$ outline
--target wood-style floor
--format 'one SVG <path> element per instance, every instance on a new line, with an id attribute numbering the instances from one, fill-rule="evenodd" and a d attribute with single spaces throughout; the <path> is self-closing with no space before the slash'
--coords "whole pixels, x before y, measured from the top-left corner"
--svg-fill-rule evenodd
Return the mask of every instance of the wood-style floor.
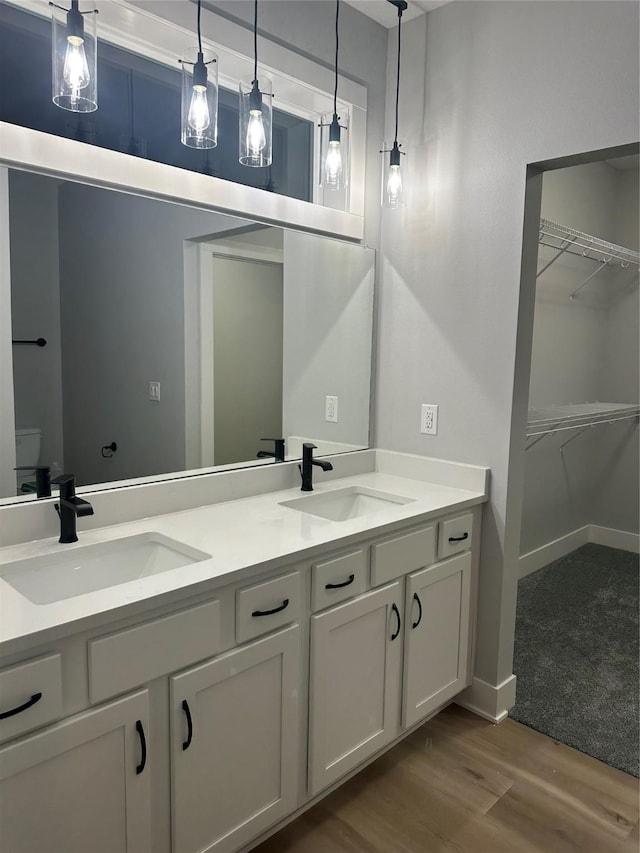
<path id="1" fill-rule="evenodd" d="M 509 719 L 495 726 L 456 706 L 451 706 L 256 849 L 252 853 L 638 853 L 640 846 L 638 792 L 638 780 Z"/>

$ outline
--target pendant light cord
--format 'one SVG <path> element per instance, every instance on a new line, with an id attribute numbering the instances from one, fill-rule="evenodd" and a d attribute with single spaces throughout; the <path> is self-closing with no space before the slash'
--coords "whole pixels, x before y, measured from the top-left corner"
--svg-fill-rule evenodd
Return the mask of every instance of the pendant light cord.
<path id="1" fill-rule="evenodd" d="M 198 43 L 198 47 L 199 53 L 202 53 L 201 27 L 201 0 L 198 0 L 197 7 L 197 27 Z"/>
<path id="2" fill-rule="evenodd" d="M 257 42 L 257 37 L 258 5 L 258 0 L 254 0 L 254 82 L 257 82 L 258 53 Z"/>
<path id="3" fill-rule="evenodd" d="M 398 125 L 399 103 L 400 71 L 401 47 L 401 31 L 402 9 L 398 7 L 398 45 L 397 68 L 396 100 L 395 111 L 395 124 L 394 145 L 397 145 Z"/>
<path id="4" fill-rule="evenodd" d="M 334 115 L 337 115 L 337 102 L 338 80 L 338 67 L 339 45 L 339 8 L 340 0 L 336 0 L 335 38 L 335 74 L 334 97 Z"/>

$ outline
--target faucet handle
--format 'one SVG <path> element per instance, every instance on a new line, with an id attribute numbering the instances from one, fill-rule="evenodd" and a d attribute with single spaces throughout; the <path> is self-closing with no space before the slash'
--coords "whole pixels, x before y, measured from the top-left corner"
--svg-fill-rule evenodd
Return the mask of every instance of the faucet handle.
<path id="1" fill-rule="evenodd" d="M 71 474 L 62 474 L 50 480 L 53 485 L 66 485 L 70 484 L 75 483 L 75 475 Z"/>
<path id="2" fill-rule="evenodd" d="M 60 486 L 60 496 L 61 500 L 69 500 L 75 496 L 75 475 L 71 474 L 64 474 L 64 473 L 51 480 L 51 484 Z"/>
<path id="3" fill-rule="evenodd" d="M 309 452 L 315 449 L 318 449 L 316 445 L 310 442 L 306 442 L 301 446 L 303 446 L 303 450 L 309 451 Z"/>

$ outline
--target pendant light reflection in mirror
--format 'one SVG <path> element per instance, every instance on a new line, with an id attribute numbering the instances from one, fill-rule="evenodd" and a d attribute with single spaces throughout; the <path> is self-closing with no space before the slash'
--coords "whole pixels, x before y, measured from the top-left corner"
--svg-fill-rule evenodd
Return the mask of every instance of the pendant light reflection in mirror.
<path id="1" fill-rule="evenodd" d="M 266 167 L 272 164 L 272 85 L 270 80 L 263 77 L 259 84 L 258 75 L 257 25 L 258 15 L 258 0 L 254 0 L 254 74 L 251 83 L 240 81 L 239 88 L 239 163 L 252 167 Z"/>
<path id="2" fill-rule="evenodd" d="M 320 125 L 321 135 L 320 164 L 320 184 L 325 190 L 338 191 L 346 188 L 349 170 L 348 149 L 348 127 L 346 117 L 338 116 L 337 111 L 339 38 L 339 22 L 340 0 L 336 0 L 335 35 L 335 79 L 333 103 L 333 115 L 329 116 L 322 116 Z"/>
<path id="3" fill-rule="evenodd" d="M 63 109 L 73 112 L 85 113 L 97 110 L 97 44 L 96 29 L 97 9 L 80 12 L 78 0 L 71 0 L 71 8 L 67 9 L 54 3 L 49 3 L 52 10 L 52 99 L 54 104 Z"/>
<path id="4" fill-rule="evenodd" d="M 211 51 L 203 49 L 201 34 L 201 0 L 197 2 L 197 49 L 193 48 L 186 50 L 181 60 L 182 72 L 182 90 L 181 141 L 185 146 L 202 149 L 214 148 L 217 144 L 218 118 L 218 70 L 217 55 Z"/>
<path id="5" fill-rule="evenodd" d="M 389 157 L 383 156 L 382 183 L 382 205 L 387 208 L 396 209 L 406 207 L 406 195 L 403 183 L 403 169 L 406 169 L 406 145 L 398 139 L 398 118 L 400 75 L 401 43 L 401 28 L 402 14 L 407 8 L 407 0 L 389 0 L 387 1 L 397 8 L 398 22 L 397 80 L 396 86 L 395 121 L 394 140 L 385 140 L 381 153 Z"/>

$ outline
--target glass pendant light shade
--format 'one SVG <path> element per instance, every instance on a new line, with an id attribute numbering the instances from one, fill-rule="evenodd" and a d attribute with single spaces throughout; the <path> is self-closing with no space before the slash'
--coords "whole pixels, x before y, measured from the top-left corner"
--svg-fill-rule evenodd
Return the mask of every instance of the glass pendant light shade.
<path id="1" fill-rule="evenodd" d="M 382 175 L 381 200 L 384 207 L 395 209 L 406 207 L 406 195 L 407 191 L 406 182 L 407 157 L 406 150 L 406 145 L 402 140 L 385 140 L 382 153 Z"/>
<path id="2" fill-rule="evenodd" d="M 408 6 L 406 0 L 386 0 L 396 8 L 398 20 L 398 39 L 395 110 L 395 128 L 393 140 L 385 140 L 381 150 L 382 160 L 382 175 L 381 198 L 382 206 L 391 209 L 397 209 L 406 207 L 406 196 L 407 148 L 406 144 L 398 139 L 401 54 L 401 33 L 402 15 Z"/>
<path id="3" fill-rule="evenodd" d="M 97 10 L 93 9 L 83 12 L 79 10 L 78 0 L 72 0 L 70 9 L 65 9 L 52 4 L 52 100 L 55 105 L 68 111 L 84 113 L 96 111 L 97 107 L 97 45 L 96 30 Z"/>
<path id="4" fill-rule="evenodd" d="M 320 132 L 320 165 L 319 182 L 323 189 L 331 191 L 337 191 L 345 189 L 348 185 L 349 167 L 349 137 L 348 118 L 334 114 L 321 115 Z"/>
<path id="5" fill-rule="evenodd" d="M 265 77 L 261 77 L 259 83 L 255 78 L 252 82 L 240 81 L 239 90 L 240 107 L 239 112 L 239 140 L 240 144 L 239 161 L 243 165 L 253 167 L 265 167 L 272 164 L 272 81 Z"/>
<path id="6" fill-rule="evenodd" d="M 181 118 L 182 122 L 181 141 L 185 146 L 202 149 L 214 148 L 217 144 L 218 120 L 218 68 L 217 55 L 210 50 L 193 48 L 184 52 L 182 60 L 182 107 Z"/>

